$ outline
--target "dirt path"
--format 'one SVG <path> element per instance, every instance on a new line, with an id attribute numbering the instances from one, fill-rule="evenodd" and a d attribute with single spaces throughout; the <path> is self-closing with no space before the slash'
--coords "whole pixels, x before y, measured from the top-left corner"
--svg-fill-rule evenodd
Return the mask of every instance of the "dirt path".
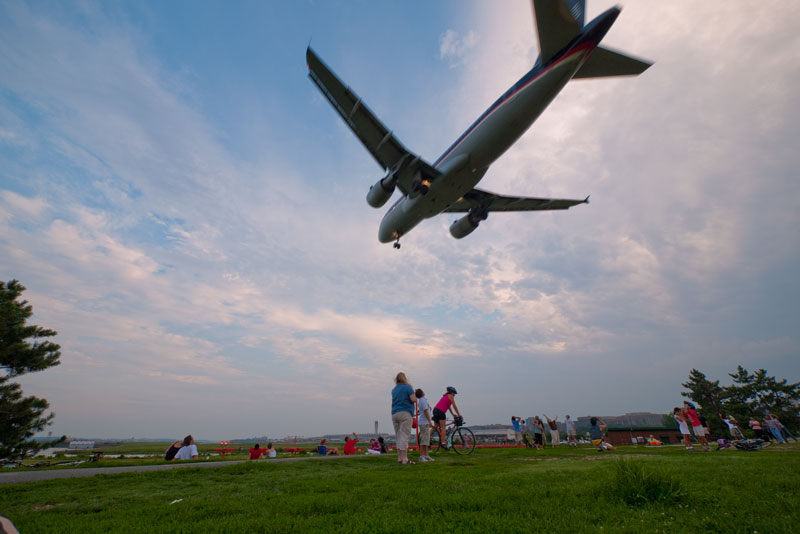
<path id="1" fill-rule="evenodd" d="M 102 475 L 136 472 L 143 472 L 182 468 L 214 468 L 242 463 L 249 460 L 237 460 L 235 461 L 196 462 L 174 462 L 152 465 L 93 468 L 54 469 L 38 471 L 32 470 L 0 473 L 0 484 L 35 482 L 63 478 L 88 477 L 103 474 Z M 260 460 L 256 463 L 288 462 L 310 460 L 323 461 L 347 458 L 364 458 L 368 455 L 355 455 L 351 456 L 313 456 Z"/>

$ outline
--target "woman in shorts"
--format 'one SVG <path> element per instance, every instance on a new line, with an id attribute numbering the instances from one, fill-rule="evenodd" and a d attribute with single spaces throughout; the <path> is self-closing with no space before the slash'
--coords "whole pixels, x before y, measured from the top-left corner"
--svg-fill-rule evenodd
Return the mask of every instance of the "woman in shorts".
<path id="1" fill-rule="evenodd" d="M 440 445 L 444 450 L 448 449 L 445 436 L 445 432 L 447 412 L 449 410 L 451 414 L 457 417 L 462 417 L 455 403 L 454 398 L 457 393 L 456 389 L 452 386 L 448 386 L 445 393 L 433 409 L 433 420 L 434 424 L 437 428 L 440 438 Z"/>

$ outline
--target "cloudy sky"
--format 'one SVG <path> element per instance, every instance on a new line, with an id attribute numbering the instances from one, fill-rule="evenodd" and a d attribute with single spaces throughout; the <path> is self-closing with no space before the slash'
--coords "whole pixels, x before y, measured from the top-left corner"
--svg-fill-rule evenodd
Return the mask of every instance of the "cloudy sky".
<path id="1" fill-rule="evenodd" d="M 591 194 L 591 204 L 556 213 L 494 214 L 465 240 L 450 238 L 448 215 L 426 221 L 405 237 L 400 252 L 376 240 L 382 211 L 370 209 L 363 197 L 382 172 L 307 78 L 304 51 L 310 39 L 315 49 L 410 149 L 432 161 L 531 65 L 539 52 L 530 6 L 525 0 L 422 2 L 28 2 L 0 1 L 0 280 L 20 279 L 35 313 L 31 322 L 57 330 L 62 365 L 22 379 L 25 393 L 46 397 L 56 415 L 52 433 L 99 437 L 180 437 L 188 433 L 206 439 L 370 431 L 375 420 L 389 430 L 391 380 L 399 370 L 436 399 L 448 384 L 459 388 L 458 403 L 469 424 L 507 422 L 511 414 L 611 415 L 634 411 L 665 412 L 680 400 L 681 384 L 694 366 L 724 383 L 737 364 L 800 381 L 800 153 L 798 3 L 770 0 L 760 3 L 638 0 L 627 5 L 603 44 L 656 62 L 639 78 L 573 81 L 518 143 L 491 168 L 480 187 L 499 193 L 576 198 Z M 588 4 L 588 20 L 613 4 L 598 0 Z"/>

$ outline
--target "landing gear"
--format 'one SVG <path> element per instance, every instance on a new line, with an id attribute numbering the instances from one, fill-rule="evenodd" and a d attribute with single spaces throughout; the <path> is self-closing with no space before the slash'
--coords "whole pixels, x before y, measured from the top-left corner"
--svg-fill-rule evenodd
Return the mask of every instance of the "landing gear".
<path id="1" fill-rule="evenodd" d="M 396 249 L 400 249 L 401 245 L 400 246 L 399 237 L 396 242 L 393 245 L 394 248 Z"/>

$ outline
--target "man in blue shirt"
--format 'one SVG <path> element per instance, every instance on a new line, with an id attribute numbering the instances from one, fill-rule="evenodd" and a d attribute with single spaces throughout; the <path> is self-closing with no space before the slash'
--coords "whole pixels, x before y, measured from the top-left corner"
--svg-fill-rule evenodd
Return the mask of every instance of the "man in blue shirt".
<path id="1" fill-rule="evenodd" d="M 522 443 L 522 429 L 521 418 L 517 416 L 511 416 L 512 425 L 514 430 L 515 438 L 515 444 L 519 447 Z"/>

